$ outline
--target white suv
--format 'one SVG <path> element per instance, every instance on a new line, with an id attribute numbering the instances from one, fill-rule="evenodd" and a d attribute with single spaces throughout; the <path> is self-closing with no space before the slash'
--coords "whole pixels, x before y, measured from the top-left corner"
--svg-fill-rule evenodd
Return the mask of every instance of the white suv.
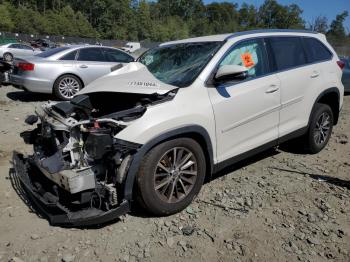
<path id="1" fill-rule="evenodd" d="M 199 192 L 204 180 L 225 167 L 268 148 L 293 138 L 302 137 L 303 144 L 310 153 L 317 153 L 325 147 L 330 137 L 333 125 L 337 123 L 343 100 L 344 87 L 341 82 L 342 64 L 323 34 L 305 31 L 275 30 L 263 30 L 196 38 L 166 43 L 143 54 L 137 62 L 131 63 L 95 81 L 85 88 L 70 102 L 48 103 L 25 121 L 30 124 L 39 121 L 38 128 L 22 133 L 26 142 L 34 145 L 35 155 L 26 158 L 16 153 L 14 159 L 16 173 L 29 193 L 47 210 L 47 206 L 57 210 L 46 211 L 52 224 L 84 225 L 106 222 L 130 210 L 130 202 L 135 199 L 153 215 L 166 215 L 178 212 L 186 207 Z M 42 171 L 33 175 L 30 170 L 38 168 Z"/>

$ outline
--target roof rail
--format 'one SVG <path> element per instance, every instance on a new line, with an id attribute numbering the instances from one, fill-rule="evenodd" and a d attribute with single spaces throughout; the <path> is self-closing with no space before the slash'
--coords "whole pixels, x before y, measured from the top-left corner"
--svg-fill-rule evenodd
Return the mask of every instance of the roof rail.
<path id="1" fill-rule="evenodd" d="M 225 40 L 228 40 L 235 37 L 253 34 L 262 33 L 303 33 L 318 34 L 317 32 L 309 30 L 297 29 L 257 29 L 259 30 L 255 30 L 245 31 L 233 33 L 226 38 Z"/>

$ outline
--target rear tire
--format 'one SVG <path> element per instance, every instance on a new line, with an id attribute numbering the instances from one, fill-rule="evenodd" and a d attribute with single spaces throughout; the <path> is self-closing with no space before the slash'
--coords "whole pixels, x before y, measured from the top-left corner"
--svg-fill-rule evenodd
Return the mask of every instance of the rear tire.
<path id="1" fill-rule="evenodd" d="M 156 146 L 146 154 L 141 164 L 137 177 L 138 196 L 136 198 L 140 205 L 152 214 L 157 216 L 174 214 L 182 210 L 188 206 L 198 194 L 205 179 L 206 166 L 205 157 L 201 147 L 195 140 L 188 138 L 180 138 L 165 142 Z"/>
<path id="2" fill-rule="evenodd" d="M 315 154 L 321 151 L 327 144 L 330 138 L 332 131 L 334 122 L 334 118 L 332 110 L 329 105 L 318 103 L 317 102 L 311 116 L 308 132 L 305 136 L 305 141 L 306 149 L 310 154 Z"/>
<path id="3" fill-rule="evenodd" d="M 3 60 L 7 62 L 12 62 L 14 57 L 13 56 L 11 53 L 7 53 L 3 54 Z"/>
<path id="4" fill-rule="evenodd" d="M 72 99 L 83 87 L 82 81 L 77 77 L 77 76 L 68 74 L 60 77 L 55 81 L 53 89 L 53 92 L 56 97 L 61 100 L 68 101 Z"/>

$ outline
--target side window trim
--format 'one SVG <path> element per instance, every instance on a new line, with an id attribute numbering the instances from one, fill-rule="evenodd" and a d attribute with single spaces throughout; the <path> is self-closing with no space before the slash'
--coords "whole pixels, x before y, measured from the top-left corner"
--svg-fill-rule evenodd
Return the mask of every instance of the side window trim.
<path id="1" fill-rule="evenodd" d="M 261 40 L 263 44 L 265 56 L 268 58 L 267 64 L 268 68 L 268 73 L 252 78 L 247 79 L 240 81 L 236 83 L 229 82 L 223 85 L 227 86 L 231 86 L 243 83 L 254 80 L 274 74 L 268 52 L 266 44 L 266 37 L 264 36 L 262 37 L 255 37 L 243 39 L 236 42 L 231 45 L 225 52 L 217 63 L 205 82 L 206 85 L 212 85 L 215 74 L 219 68 L 219 66 L 221 63 L 232 50 L 242 43 L 249 41 L 256 40 L 256 41 Z"/>

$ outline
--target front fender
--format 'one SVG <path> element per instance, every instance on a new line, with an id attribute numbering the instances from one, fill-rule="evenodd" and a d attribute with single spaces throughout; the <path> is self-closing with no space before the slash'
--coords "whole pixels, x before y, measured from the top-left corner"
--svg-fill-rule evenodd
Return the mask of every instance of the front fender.
<path id="1" fill-rule="evenodd" d="M 213 161 L 213 149 L 211 141 L 208 133 L 203 127 L 196 125 L 189 125 L 169 131 L 165 132 L 152 139 L 146 143 L 142 145 L 134 156 L 129 168 L 125 183 L 124 192 L 124 199 L 128 200 L 132 200 L 132 194 L 136 176 L 140 165 L 143 158 L 148 151 L 161 142 L 166 141 L 172 138 L 188 136 L 190 134 L 196 134 L 200 136 L 204 139 L 205 145 L 201 145 L 204 150 L 206 150 L 205 154 L 206 154 L 209 161 L 209 171 L 212 172 L 214 164 Z"/>

